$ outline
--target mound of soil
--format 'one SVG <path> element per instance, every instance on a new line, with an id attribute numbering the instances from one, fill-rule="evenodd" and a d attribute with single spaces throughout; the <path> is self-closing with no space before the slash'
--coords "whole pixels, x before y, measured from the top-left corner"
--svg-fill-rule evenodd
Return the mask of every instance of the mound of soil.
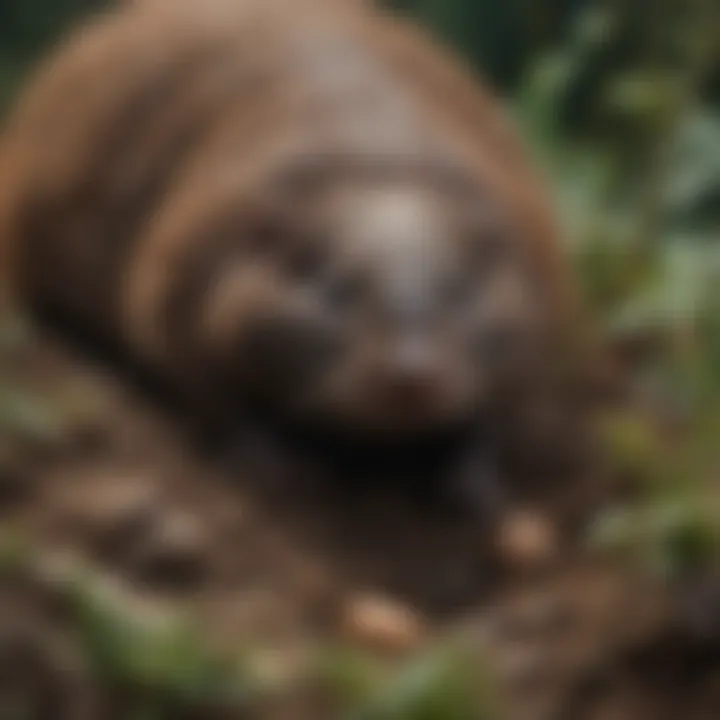
<path id="1" fill-rule="evenodd" d="M 253 647 L 272 651 L 288 665 L 319 644 L 348 640 L 413 653 L 447 633 L 475 639 L 491 660 L 510 717 L 520 720 L 657 720 L 687 718 L 713 720 L 720 716 L 720 665 L 711 635 L 693 635 L 679 627 L 673 598 L 665 589 L 615 563 L 588 557 L 572 546 L 548 547 L 540 563 L 508 567 L 494 551 L 486 530 L 467 521 L 422 511 L 392 493 L 334 492 L 297 477 L 240 474 L 202 456 L 168 415 L 108 370 L 84 360 L 44 335 L 15 343 L 2 357 L 2 378 L 20 399 L 12 417 L 0 434 L 0 519 L 52 555 L 75 558 L 122 584 L 132 601 L 193 611 L 211 645 L 227 649 Z M 102 687 L 74 648 L 67 619 L 43 583 L 29 583 L 8 574 L 0 585 L 0 714 L 11 711 L 17 693 L 34 698 L 31 717 L 119 718 L 117 698 Z M 257 717 L 335 717 L 309 699 L 289 696 Z"/>

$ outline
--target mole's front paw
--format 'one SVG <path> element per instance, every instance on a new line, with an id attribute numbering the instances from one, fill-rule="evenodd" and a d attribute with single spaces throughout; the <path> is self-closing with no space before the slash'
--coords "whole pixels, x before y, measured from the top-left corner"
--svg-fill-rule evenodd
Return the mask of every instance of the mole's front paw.
<path id="1" fill-rule="evenodd" d="M 243 427 L 237 430 L 227 438 L 219 456 L 222 464 L 230 472 L 245 471 L 264 478 L 277 477 L 283 474 L 287 469 L 293 465 L 292 459 L 286 449 L 269 435 L 259 431 Z"/>
<path id="2" fill-rule="evenodd" d="M 494 525 L 501 519 L 509 504 L 499 471 L 491 457 L 485 452 L 476 451 L 461 457 L 447 477 L 443 487 L 446 500 L 455 510 L 480 522 Z"/>

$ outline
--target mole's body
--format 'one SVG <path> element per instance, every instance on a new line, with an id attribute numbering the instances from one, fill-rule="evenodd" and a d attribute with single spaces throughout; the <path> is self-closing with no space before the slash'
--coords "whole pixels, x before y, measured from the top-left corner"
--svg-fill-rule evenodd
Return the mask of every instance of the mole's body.
<path id="1" fill-rule="evenodd" d="M 15 296 L 37 311 L 70 321 L 90 336 L 110 340 L 231 423 L 257 411 L 290 426 L 324 428 L 372 442 L 399 443 L 462 426 L 490 428 L 508 463 L 537 461 L 547 441 L 533 437 L 533 410 L 560 407 L 558 361 L 570 329 L 570 285 L 549 205 L 499 104 L 444 52 L 410 26 L 356 2 L 331 0 L 149 0 L 132 4 L 83 28 L 38 74 L 7 126 L 0 157 L 0 229 L 5 268 Z"/>

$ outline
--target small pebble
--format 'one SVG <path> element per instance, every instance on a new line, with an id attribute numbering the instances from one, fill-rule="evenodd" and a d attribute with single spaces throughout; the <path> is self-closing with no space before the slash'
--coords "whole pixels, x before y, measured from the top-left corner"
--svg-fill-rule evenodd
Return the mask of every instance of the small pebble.
<path id="1" fill-rule="evenodd" d="M 250 659 L 250 664 L 256 678 L 266 687 L 287 688 L 297 677 L 301 676 L 308 663 L 308 653 L 302 648 L 284 647 L 256 652 Z"/>
<path id="2" fill-rule="evenodd" d="M 158 494 L 151 478 L 146 479 L 121 476 L 110 480 L 104 480 L 81 490 L 76 489 L 71 499 L 73 519 L 96 539 L 103 552 L 110 553 L 120 552 L 135 540 L 144 527 L 149 526 L 158 504 Z"/>
<path id="3" fill-rule="evenodd" d="M 135 568 L 143 578 L 150 582 L 177 590 L 184 589 L 195 585 L 200 581 L 208 563 L 209 549 L 209 539 L 204 527 L 191 515 L 179 512 L 170 512 L 158 519 L 156 524 L 135 555 Z"/>
<path id="4" fill-rule="evenodd" d="M 365 646 L 385 652 L 405 652 L 417 648 L 424 638 L 426 630 L 423 620 L 418 613 L 408 606 L 377 596 L 357 597 L 348 604 L 344 617 L 344 629 L 351 640 Z"/>
<path id="5" fill-rule="evenodd" d="M 547 564 L 557 557 L 559 550 L 555 529 L 546 517 L 536 511 L 518 511 L 505 520 L 499 528 L 497 540 L 499 551 L 502 559 L 510 565 L 518 567 L 533 568 Z"/>

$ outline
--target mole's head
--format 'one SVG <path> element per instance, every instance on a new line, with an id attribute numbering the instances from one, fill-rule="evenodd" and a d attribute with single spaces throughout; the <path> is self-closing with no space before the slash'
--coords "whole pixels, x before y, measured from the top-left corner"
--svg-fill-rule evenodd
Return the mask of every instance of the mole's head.
<path id="1" fill-rule="evenodd" d="M 322 420 L 341 428 L 378 434 L 407 436 L 460 423 L 482 408 L 496 388 L 533 363 L 536 334 L 535 302 L 527 272 L 523 241 L 502 209 L 480 193 L 464 192 L 414 177 L 363 178 L 331 183 L 306 194 L 302 202 L 280 214 L 270 213 L 259 244 L 257 267 L 266 300 L 256 299 L 255 313 L 235 346 L 251 370 L 253 390 L 280 412 L 300 420 Z"/>

